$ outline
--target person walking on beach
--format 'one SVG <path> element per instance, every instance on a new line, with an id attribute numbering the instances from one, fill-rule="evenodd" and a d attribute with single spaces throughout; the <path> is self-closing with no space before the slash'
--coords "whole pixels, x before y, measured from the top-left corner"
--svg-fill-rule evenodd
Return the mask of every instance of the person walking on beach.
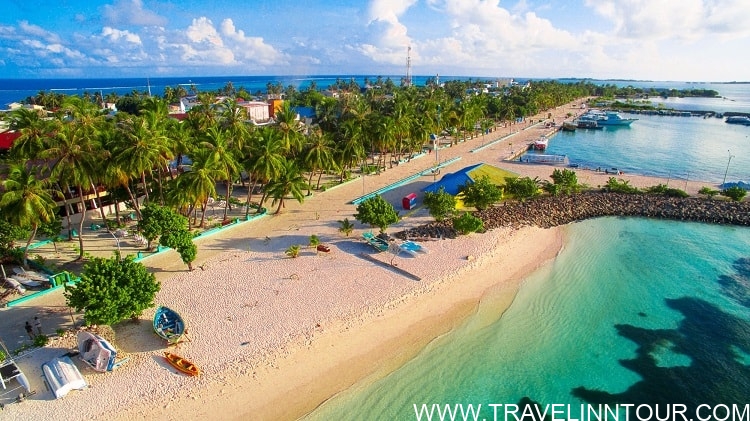
<path id="1" fill-rule="evenodd" d="M 37 315 L 34 318 L 34 325 L 36 328 L 39 335 L 42 335 L 41 322 Z"/>
<path id="2" fill-rule="evenodd" d="M 34 339 L 33 328 L 29 321 L 26 321 L 25 325 L 25 329 L 30 338 L 31 339 L 33 340 Z"/>

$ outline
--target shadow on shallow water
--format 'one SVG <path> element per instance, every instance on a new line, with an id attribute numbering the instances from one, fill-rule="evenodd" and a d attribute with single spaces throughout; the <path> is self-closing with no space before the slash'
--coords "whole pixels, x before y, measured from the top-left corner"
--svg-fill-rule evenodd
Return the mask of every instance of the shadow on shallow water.
<path id="1" fill-rule="evenodd" d="M 643 379 L 633 384 L 624 392 L 616 393 L 579 387 L 572 389 L 571 394 L 589 405 L 607 405 L 612 408 L 619 404 L 633 404 L 627 419 L 639 419 L 636 410 L 639 405 L 649 405 L 654 412 L 650 419 L 665 418 L 666 405 L 682 404 L 686 406 L 685 418 L 690 419 L 707 419 L 716 405 L 727 405 L 729 413 L 720 409 L 714 416 L 732 418 L 733 404 L 741 412 L 746 409 L 750 395 L 750 322 L 737 316 L 724 311 L 715 305 L 699 298 L 683 297 L 676 299 L 665 299 L 666 305 L 682 314 L 683 318 L 677 329 L 648 329 L 626 324 L 615 325 L 619 335 L 632 341 L 638 345 L 635 358 L 618 361 L 622 366 L 638 374 Z M 734 264 L 735 274 L 721 275 L 717 280 L 722 289 L 723 294 L 745 308 L 750 308 L 750 258 L 740 258 Z M 519 404 L 520 409 L 529 404 L 543 410 L 544 406 L 525 397 Z M 709 409 L 704 407 L 696 414 L 699 405 L 711 405 Z M 550 418 L 533 416 L 534 420 Z M 649 411 L 641 411 L 641 417 Z M 742 419 L 750 415 L 746 411 Z"/>
<path id="2" fill-rule="evenodd" d="M 647 329 L 625 324 L 615 326 L 620 335 L 638 344 L 635 358 L 619 361 L 622 366 L 640 375 L 642 380 L 632 385 L 623 393 L 615 393 L 578 387 L 572 390 L 571 394 L 590 404 L 610 404 L 625 403 L 654 405 L 659 404 L 661 414 L 665 404 L 683 404 L 687 406 L 686 417 L 696 419 L 696 408 L 701 404 L 718 405 L 747 404 L 750 391 L 750 325 L 748 321 L 726 312 L 706 301 L 692 297 L 665 300 L 667 306 L 682 313 L 684 318 L 676 329 Z M 724 294 L 746 308 L 750 308 L 750 258 L 737 259 L 734 265 L 735 275 L 721 275 L 718 280 Z M 706 410 L 702 409 L 701 416 L 706 417 Z M 635 408 L 630 415 L 635 416 Z M 668 354 L 673 358 L 664 358 Z"/>

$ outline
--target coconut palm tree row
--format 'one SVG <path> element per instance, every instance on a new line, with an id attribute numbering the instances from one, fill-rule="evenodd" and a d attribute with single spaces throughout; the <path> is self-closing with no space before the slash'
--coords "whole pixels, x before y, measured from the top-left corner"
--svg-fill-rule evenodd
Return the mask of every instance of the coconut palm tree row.
<path id="1" fill-rule="evenodd" d="M 113 117 L 105 115 L 92 99 L 76 96 L 65 96 L 52 117 L 23 107 L 9 114 L 10 126 L 21 133 L 5 159 L 2 207 L 4 216 L 11 209 L 20 214 L 11 218 L 12 222 L 32 229 L 52 218 L 45 210 L 63 201 L 71 239 L 70 215 L 86 208 L 86 200 L 95 200 L 105 227 L 108 223 L 100 193 L 106 190 L 115 203 L 125 202 L 140 220 L 140 204 L 152 202 L 172 207 L 190 218 L 192 226 L 204 226 L 207 206 L 222 187 L 225 220 L 232 205 L 232 191 L 238 182 L 247 189 L 245 213 L 262 208 L 269 198 L 278 213 L 289 195 L 300 202 L 315 189 L 320 189 L 323 174 L 335 174 L 342 182 L 365 164 L 386 168 L 422 150 L 432 133 L 452 132 L 456 140 L 465 139 L 478 127 L 485 129 L 501 122 L 532 114 L 589 94 L 591 87 L 584 84 L 565 85 L 554 82 L 540 82 L 527 89 L 514 87 L 501 96 L 469 91 L 470 83 L 449 89 L 430 84 L 421 88 L 415 86 L 396 88 L 386 83 L 377 85 L 363 94 L 346 83 L 340 83 L 340 98 L 325 97 L 313 87 L 284 102 L 275 115 L 275 124 L 264 126 L 250 124 L 245 110 L 233 96 L 217 102 L 215 93 L 198 92 L 199 105 L 192 108 L 182 122 L 169 116 L 167 100 L 157 97 L 140 97 L 137 115 L 120 112 Z M 292 104 L 309 104 L 315 108 L 317 120 L 309 127 L 299 121 Z M 83 237 L 78 235 L 80 259 L 85 255 Z M 21 192 L 30 187 L 38 193 L 26 195 Z M 77 232 L 83 232 L 84 217 L 80 219 Z M 119 207 L 115 206 L 116 217 L 119 221 Z M 16 191 L 14 198 L 4 195 Z M 17 203 L 26 199 L 35 203 Z"/>

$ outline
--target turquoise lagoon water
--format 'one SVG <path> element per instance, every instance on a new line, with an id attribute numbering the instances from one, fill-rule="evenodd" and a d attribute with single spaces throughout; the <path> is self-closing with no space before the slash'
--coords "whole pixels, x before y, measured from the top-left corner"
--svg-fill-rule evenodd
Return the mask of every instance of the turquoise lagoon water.
<path id="1" fill-rule="evenodd" d="M 725 172 L 728 182 L 744 181 L 750 183 L 750 126 L 728 124 L 717 118 L 658 116 L 622 114 L 626 117 L 639 118 L 630 127 L 609 127 L 599 130 L 588 130 L 580 129 L 573 132 L 559 132 L 551 138 L 545 153 L 567 155 L 571 163 L 587 168 L 617 168 L 625 172 L 661 177 L 663 183 L 669 182 L 671 187 L 684 188 L 684 180 L 703 180 L 714 186 L 723 182 Z"/>
<path id="2" fill-rule="evenodd" d="M 483 404 L 479 419 L 494 419 L 490 404 L 515 404 L 525 397 L 541 404 L 575 404 L 573 416 L 581 403 L 626 404 L 682 403 L 687 405 L 747 403 L 750 396 L 750 228 L 744 228 L 630 218 L 599 218 L 565 226 L 566 242 L 561 254 L 550 264 L 530 276 L 505 314 L 484 306 L 462 326 L 430 343 L 418 356 L 385 378 L 360 384 L 325 403 L 307 418 L 314 420 L 417 420 L 414 405 Z"/>

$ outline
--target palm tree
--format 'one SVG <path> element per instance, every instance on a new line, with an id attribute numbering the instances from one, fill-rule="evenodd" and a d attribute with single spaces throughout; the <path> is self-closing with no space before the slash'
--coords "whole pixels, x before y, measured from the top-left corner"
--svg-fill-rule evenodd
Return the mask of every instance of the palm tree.
<path id="1" fill-rule="evenodd" d="M 0 198 L 0 207 L 5 217 L 10 223 L 19 227 L 31 227 L 31 234 L 24 249 L 23 260 L 24 267 L 28 268 L 28 254 L 29 246 L 35 237 L 39 224 L 49 223 L 55 219 L 57 207 L 52 195 L 48 180 L 37 178 L 38 168 L 27 169 L 24 164 L 14 163 L 8 169 L 7 178 L 2 182 L 3 192 Z"/>
<path id="2" fill-rule="evenodd" d="M 240 174 L 240 164 L 235 155 L 234 151 L 229 143 L 229 138 L 226 132 L 217 127 L 211 127 L 205 134 L 200 146 L 208 149 L 210 152 L 206 166 L 217 171 L 220 175 L 217 179 L 225 181 L 226 193 L 224 216 L 226 220 L 228 212 L 232 190 L 232 185 L 234 181 Z"/>
<path id="3" fill-rule="evenodd" d="M 60 127 L 47 150 L 40 153 L 40 158 L 55 160 L 51 168 L 51 176 L 59 181 L 60 185 L 64 187 L 72 186 L 77 189 L 81 216 L 78 232 L 82 232 L 86 213 L 84 186 L 91 186 L 97 163 L 103 162 L 101 150 L 97 138 L 86 134 L 86 127 L 75 123 L 64 123 Z M 79 244 L 79 260 L 84 258 L 84 251 L 83 236 L 78 234 Z M 68 213 L 68 225 L 70 229 L 70 217 Z"/>
<path id="4" fill-rule="evenodd" d="M 251 174 L 253 183 L 248 190 L 247 208 L 249 213 L 249 208 L 253 190 L 258 183 L 266 184 L 270 180 L 276 177 L 283 170 L 285 163 L 284 150 L 284 146 L 282 141 L 281 132 L 273 127 L 265 126 L 256 132 L 249 156 L 245 161 L 245 168 Z M 265 197 L 260 200 L 261 208 L 264 201 Z"/>
<path id="5" fill-rule="evenodd" d="M 146 118 L 142 117 L 131 117 L 121 125 L 123 136 L 119 137 L 120 142 L 113 152 L 113 159 L 131 178 L 140 178 L 146 202 L 150 201 L 149 190 L 145 174 L 150 174 L 154 168 L 166 166 L 166 158 L 170 153 L 166 143 L 166 137 L 152 130 Z M 137 209 L 139 204 L 134 203 Z"/>
<path id="6" fill-rule="evenodd" d="M 278 202 L 278 206 L 276 211 L 277 215 L 284 206 L 285 197 L 291 194 L 300 204 L 304 201 L 304 197 L 302 190 L 307 186 L 304 178 L 301 174 L 297 165 L 292 161 L 285 160 L 282 170 L 278 176 L 267 184 L 265 189 L 270 197 L 273 199 L 272 206 Z"/>
<path id="7" fill-rule="evenodd" d="M 334 144 L 330 136 L 318 128 L 310 134 L 304 158 L 304 163 L 310 171 L 308 183 L 308 195 L 310 195 L 311 184 L 313 175 L 319 170 L 321 178 L 324 170 L 333 168 L 335 164 L 333 158 Z M 320 176 L 316 188 L 319 189 L 320 183 Z"/>
<path id="8" fill-rule="evenodd" d="M 211 151 L 206 148 L 202 148 L 195 151 L 192 156 L 193 162 L 191 166 L 191 170 L 180 175 L 177 180 L 176 185 L 172 192 L 173 195 L 177 194 L 192 208 L 188 210 L 188 215 L 192 212 L 196 212 L 199 205 L 202 213 L 199 226 L 204 228 L 206 209 L 208 199 L 216 196 L 216 184 L 217 178 L 221 177 L 221 172 L 215 169 L 210 167 Z M 198 217 L 194 217 L 193 225 L 195 225 L 195 220 Z"/>
<path id="9" fill-rule="evenodd" d="M 276 112 L 275 117 L 279 129 L 282 134 L 282 140 L 289 156 L 294 156 L 301 151 L 303 144 L 303 136 L 302 134 L 304 127 L 301 122 L 297 119 L 297 113 L 293 110 L 288 102 L 284 102 L 279 110 Z"/>
<path id="10" fill-rule="evenodd" d="M 19 108 L 10 113 L 10 129 L 20 131 L 21 136 L 14 141 L 9 154 L 16 159 L 32 159 L 37 158 L 38 154 L 46 148 L 46 144 L 49 137 L 54 132 L 55 126 L 54 122 L 43 119 L 39 111 L 24 108 Z"/>

